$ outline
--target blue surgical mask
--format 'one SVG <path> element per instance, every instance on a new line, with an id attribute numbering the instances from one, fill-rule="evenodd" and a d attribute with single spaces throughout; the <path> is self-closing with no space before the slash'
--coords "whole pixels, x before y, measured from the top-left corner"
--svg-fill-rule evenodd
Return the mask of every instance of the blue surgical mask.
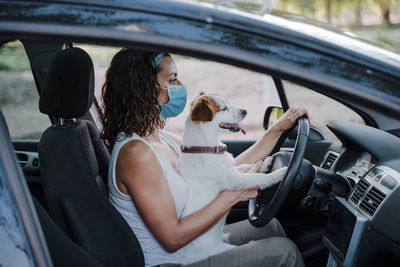
<path id="1" fill-rule="evenodd" d="M 169 102 L 165 104 L 160 105 L 161 109 L 160 114 L 161 118 L 164 119 L 178 116 L 184 109 L 185 106 L 187 101 L 187 90 L 185 86 L 186 85 L 178 85 L 174 86 L 169 86 L 166 88 L 160 88 L 163 90 L 168 90 Z"/>

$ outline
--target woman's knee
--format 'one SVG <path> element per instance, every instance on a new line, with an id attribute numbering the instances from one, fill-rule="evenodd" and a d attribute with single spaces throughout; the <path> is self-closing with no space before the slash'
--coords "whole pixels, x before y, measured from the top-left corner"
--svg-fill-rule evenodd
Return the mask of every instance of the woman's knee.
<path id="1" fill-rule="evenodd" d="M 275 266 L 284 266 L 297 267 L 304 266 L 304 263 L 301 254 L 298 249 L 295 243 L 289 239 L 285 237 L 271 237 L 263 240 L 260 240 L 260 244 L 257 244 L 257 247 L 264 249 L 263 253 L 270 262 L 274 262 Z"/>
<path id="2" fill-rule="evenodd" d="M 268 225 L 272 230 L 274 234 L 275 232 L 275 236 L 279 236 L 286 237 L 286 234 L 281 224 L 276 218 L 272 218 Z"/>
<path id="3" fill-rule="evenodd" d="M 282 253 L 285 260 L 285 265 L 283 266 L 290 266 L 297 267 L 304 266 L 304 263 L 300 252 L 296 244 L 291 240 L 285 237 L 275 237 L 276 241 L 277 247 L 280 248 Z"/>

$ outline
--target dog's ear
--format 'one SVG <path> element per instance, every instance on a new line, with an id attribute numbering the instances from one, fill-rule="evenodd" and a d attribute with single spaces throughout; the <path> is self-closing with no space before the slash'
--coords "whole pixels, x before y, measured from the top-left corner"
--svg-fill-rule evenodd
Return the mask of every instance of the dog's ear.
<path id="1" fill-rule="evenodd" d="M 190 116 L 192 121 L 196 123 L 211 121 L 213 118 L 213 113 L 210 107 L 209 108 L 208 99 L 206 98 L 202 98 L 197 101 L 193 107 L 192 107 Z"/>
<path id="2" fill-rule="evenodd" d="M 198 96 L 189 104 L 192 106 L 193 106 L 193 105 L 197 99 L 201 96 L 205 95 L 205 92 L 204 91 L 200 91 Z"/>

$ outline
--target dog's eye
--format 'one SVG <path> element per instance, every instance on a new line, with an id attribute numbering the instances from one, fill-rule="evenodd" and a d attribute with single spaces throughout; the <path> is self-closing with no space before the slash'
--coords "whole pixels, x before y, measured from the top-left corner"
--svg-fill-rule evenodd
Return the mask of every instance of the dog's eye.
<path id="1" fill-rule="evenodd" d="M 222 109 L 220 110 L 222 111 L 226 111 L 227 110 L 227 106 L 226 106 Z"/>

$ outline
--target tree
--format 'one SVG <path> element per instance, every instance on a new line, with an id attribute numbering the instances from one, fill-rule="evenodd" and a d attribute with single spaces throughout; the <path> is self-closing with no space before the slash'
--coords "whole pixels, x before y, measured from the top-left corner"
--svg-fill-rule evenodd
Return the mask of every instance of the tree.
<path id="1" fill-rule="evenodd" d="M 277 0 L 277 4 L 278 8 L 295 13 L 299 12 L 300 14 L 305 15 L 311 15 L 315 20 L 316 16 L 316 12 L 317 10 L 316 8 L 316 4 L 318 0 Z"/>
<path id="2" fill-rule="evenodd" d="M 362 25 L 362 18 L 361 13 L 362 9 L 362 5 L 364 1 L 362 0 L 356 0 L 356 4 L 355 8 L 356 16 L 355 25 Z"/>
<path id="3" fill-rule="evenodd" d="M 296 1 L 300 10 L 302 14 L 309 13 L 307 14 L 311 13 L 312 16 L 315 20 L 316 16 L 316 9 L 315 4 L 316 6 L 316 0 L 300 0 Z"/>
<path id="4" fill-rule="evenodd" d="M 331 23 L 332 13 L 332 0 L 325 0 L 325 8 L 326 18 L 328 23 Z"/>
<path id="5" fill-rule="evenodd" d="M 387 25 L 391 24 L 390 19 L 390 13 L 392 6 L 396 3 L 400 1 L 398 0 L 373 0 L 373 1 L 378 8 L 380 9 L 382 19 L 382 23 Z"/>

